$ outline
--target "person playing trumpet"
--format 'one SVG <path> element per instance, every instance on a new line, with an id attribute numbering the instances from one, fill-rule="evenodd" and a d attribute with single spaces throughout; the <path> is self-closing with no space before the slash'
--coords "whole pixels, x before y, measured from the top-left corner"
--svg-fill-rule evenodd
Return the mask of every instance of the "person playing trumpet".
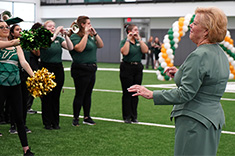
<path id="1" fill-rule="evenodd" d="M 137 113 L 138 97 L 133 97 L 132 94 L 127 91 L 128 90 L 126 89 L 135 84 L 137 84 L 141 85 L 142 81 L 143 73 L 143 66 L 141 62 L 142 54 L 148 52 L 148 47 L 141 39 L 138 28 L 136 25 L 132 24 L 128 25 L 125 25 L 126 33 L 127 33 L 127 37 L 120 42 L 120 49 L 123 56 L 122 63 L 121 61 L 120 68 L 120 77 L 122 88 L 123 93 L 122 100 L 122 113 L 123 119 L 125 123 L 136 123 L 138 122 L 137 117 Z"/>
<path id="2" fill-rule="evenodd" d="M 96 78 L 97 64 L 96 66 L 97 59 L 96 55 L 97 51 L 97 48 L 103 48 L 103 42 L 101 38 L 91 24 L 89 17 L 85 16 L 79 16 L 75 22 L 70 26 L 73 28 L 78 26 L 79 30 L 76 34 L 75 30 L 71 30 L 70 38 L 74 46 L 74 50 L 70 50 L 70 54 L 73 60 L 71 67 L 71 75 L 74 81 L 75 89 L 75 95 L 73 103 L 73 112 L 74 118 L 72 124 L 74 126 L 79 126 L 79 116 L 82 105 L 84 112 L 84 117 L 83 124 L 94 125 L 96 124 L 90 116 L 91 102 L 91 97 Z"/>

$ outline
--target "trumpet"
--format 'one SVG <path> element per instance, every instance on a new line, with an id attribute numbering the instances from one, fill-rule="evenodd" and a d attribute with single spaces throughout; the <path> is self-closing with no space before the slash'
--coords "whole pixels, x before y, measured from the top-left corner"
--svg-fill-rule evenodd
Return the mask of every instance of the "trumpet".
<path id="1" fill-rule="evenodd" d="M 79 31 L 79 26 L 77 24 L 73 24 L 72 27 L 69 28 L 65 28 L 65 29 L 67 32 L 71 30 L 73 33 L 78 33 Z"/>
<path id="2" fill-rule="evenodd" d="M 10 11 L 4 10 L 6 11 L 3 11 L 0 15 L 1 20 L 5 21 L 12 17 L 12 15 Z"/>

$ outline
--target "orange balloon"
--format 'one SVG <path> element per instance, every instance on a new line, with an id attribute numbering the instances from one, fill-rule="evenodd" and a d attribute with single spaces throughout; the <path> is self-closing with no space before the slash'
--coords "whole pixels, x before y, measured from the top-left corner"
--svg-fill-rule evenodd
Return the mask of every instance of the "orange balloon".
<path id="1" fill-rule="evenodd" d="M 234 41 L 235 40 L 231 39 L 230 38 L 229 43 L 233 45 Z"/>
<path id="2" fill-rule="evenodd" d="M 235 76 L 235 70 L 232 70 L 231 73 L 234 74 L 234 78 Z"/>
<path id="3" fill-rule="evenodd" d="M 179 42 L 181 39 L 180 35 L 178 38 Z"/>
<path id="4" fill-rule="evenodd" d="M 184 17 L 180 17 L 179 20 L 180 21 L 184 21 L 185 20 Z"/>
<path id="5" fill-rule="evenodd" d="M 178 25 L 181 27 L 183 27 L 184 23 L 184 21 L 179 21 Z"/>
<path id="6" fill-rule="evenodd" d="M 230 66 L 230 71 L 233 71 L 234 69 L 234 68 L 231 64 Z"/>
<path id="7" fill-rule="evenodd" d="M 162 56 L 165 60 L 168 56 L 167 53 L 162 53 Z"/>
<path id="8" fill-rule="evenodd" d="M 182 31 L 183 29 L 184 28 L 180 26 L 179 29 L 179 31 Z"/>
<path id="9" fill-rule="evenodd" d="M 171 63 L 168 64 L 169 67 L 172 67 L 175 66 Z"/>
<path id="10" fill-rule="evenodd" d="M 161 51 L 162 53 L 166 53 L 166 49 L 163 47 L 162 46 Z"/>
<path id="11" fill-rule="evenodd" d="M 169 64 L 171 63 L 171 60 L 168 56 L 165 60 L 166 63 Z"/>
<path id="12" fill-rule="evenodd" d="M 162 43 L 161 48 L 164 48 L 164 44 L 163 45 Z"/>
<path id="13" fill-rule="evenodd" d="M 183 35 L 183 31 L 179 31 L 179 36 L 182 37 Z"/>
<path id="14" fill-rule="evenodd" d="M 229 42 L 230 39 L 227 35 L 224 40 L 228 42 Z"/>

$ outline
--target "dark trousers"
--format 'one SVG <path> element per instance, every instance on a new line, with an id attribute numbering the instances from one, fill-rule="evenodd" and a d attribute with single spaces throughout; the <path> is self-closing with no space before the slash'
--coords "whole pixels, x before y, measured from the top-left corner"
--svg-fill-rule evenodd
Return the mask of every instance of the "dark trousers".
<path id="1" fill-rule="evenodd" d="M 25 128 L 23 118 L 23 111 L 22 100 L 21 85 L 17 85 L 15 86 L 0 86 L 0 106 L 2 106 L 6 100 L 7 101 L 8 101 L 11 106 L 11 109 L 14 114 L 15 120 L 17 127 L 18 135 L 20 139 L 22 147 L 28 146 L 27 137 L 25 130 Z"/>
<path id="2" fill-rule="evenodd" d="M 128 92 L 127 89 L 128 88 L 133 85 L 136 84 L 137 84 L 141 85 L 142 81 L 143 73 L 143 66 L 140 62 L 138 65 L 130 64 L 123 62 L 120 65 L 120 77 L 122 88 L 123 93 L 122 100 L 122 111 L 123 119 L 137 119 L 137 110 L 138 100 L 138 96 L 134 97 L 132 95 L 133 93 Z"/>
<path id="3" fill-rule="evenodd" d="M 88 117 L 90 116 L 91 102 L 92 91 L 95 83 L 97 66 L 95 65 L 97 64 L 79 64 L 73 63 L 71 67 L 71 75 L 74 81 L 75 89 L 75 95 L 73 103 L 73 108 L 74 118 L 78 119 L 79 118 L 80 110 L 83 105 L 84 117 Z"/>
<path id="4" fill-rule="evenodd" d="M 153 53 L 151 52 L 152 53 L 148 53 L 147 56 L 146 69 L 148 69 L 150 61 L 151 61 L 152 69 L 154 69 L 154 62 L 153 57 Z"/>
<path id="5" fill-rule="evenodd" d="M 57 83 L 56 87 L 52 89 L 53 90 L 46 95 L 45 95 L 41 98 L 42 104 L 42 116 L 43 124 L 46 126 L 58 126 L 59 124 L 59 114 L 60 100 L 60 96 L 61 92 L 64 82 L 64 71 L 62 63 L 43 63 L 42 62 L 41 67 L 45 67 L 49 72 L 54 73 L 55 77 L 54 81 Z"/>

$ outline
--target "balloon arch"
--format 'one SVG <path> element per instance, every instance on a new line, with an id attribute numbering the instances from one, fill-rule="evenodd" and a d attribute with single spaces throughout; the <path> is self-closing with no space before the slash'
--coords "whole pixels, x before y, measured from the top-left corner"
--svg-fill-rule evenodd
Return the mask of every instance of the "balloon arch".
<path id="1" fill-rule="evenodd" d="M 184 17 L 180 17 L 179 20 L 174 22 L 172 26 L 173 27 L 168 30 L 168 32 L 164 37 L 163 43 L 161 47 L 161 51 L 159 54 L 159 61 L 160 65 L 158 68 L 156 73 L 159 80 L 165 80 L 167 81 L 171 79 L 171 78 L 164 73 L 164 70 L 169 67 L 172 67 L 174 63 L 174 59 L 175 49 L 178 48 L 178 44 L 181 39 L 190 28 L 190 24 L 194 21 L 195 15 L 188 14 Z M 229 79 L 235 79 L 235 48 L 233 45 L 233 39 L 231 39 L 231 36 L 229 31 L 228 30 L 225 39 L 220 43 L 219 43 L 222 48 L 225 52 L 228 58 L 229 63 L 230 67 L 230 72 Z"/>

